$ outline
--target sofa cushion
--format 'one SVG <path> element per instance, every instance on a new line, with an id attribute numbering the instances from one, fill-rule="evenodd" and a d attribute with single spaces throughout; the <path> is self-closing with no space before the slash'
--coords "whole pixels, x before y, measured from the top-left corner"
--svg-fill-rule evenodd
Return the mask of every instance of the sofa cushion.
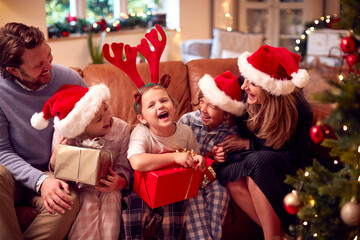
<path id="1" fill-rule="evenodd" d="M 109 108 L 114 116 L 124 120 L 131 126 L 138 123 L 134 107 L 134 93 L 138 90 L 136 86 L 124 72 L 111 64 L 93 64 L 84 68 L 83 73 L 83 77 L 89 86 L 96 84 L 103 83 L 109 87 L 111 94 L 111 98 L 109 104 Z M 191 110 L 190 101 L 190 94 L 189 90 L 186 65 L 179 61 L 160 62 L 160 77 L 165 74 L 169 74 L 172 79 L 168 89 L 170 94 L 178 103 L 178 110 L 175 117 L 176 122 L 182 115 Z M 147 63 L 142 63 L 137 65 L 138 71 L 145 83 L 150 83 L 150 71 Z"/>
<path id="2" fill-rule="evenodd" d="M 213 31 L 213 40 L 211 48 L 211 53 L 210 58 L 221 58 L 222 50 L 226 49 L 234 52 L 241 53 L 245 51 L 253 52 L 257 50 L 261 46 L 263 42 L 263 34 L 254 34 L 244 33 L 236 31 L 232 31 L 230 32 L 225 30 L 214 28 Z"/>

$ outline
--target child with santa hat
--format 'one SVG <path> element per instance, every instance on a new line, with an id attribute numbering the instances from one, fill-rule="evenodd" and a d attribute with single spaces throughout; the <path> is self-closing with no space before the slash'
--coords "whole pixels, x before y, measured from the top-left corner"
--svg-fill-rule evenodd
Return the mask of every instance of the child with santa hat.
<path id="1" fill-rule="evenodd" d="M 54 152 L 50 161 L 49 169 L 54 171 L 56 150 L 56 143 L 60 142 L 69 145 L 77 145 L 82 142 L 96 139 L 103 144 L 102 149 L 106 149 L 116 153 L 114 161 L 114 170 L 109 168 L 109 174 L 105 179 L 101 179 L 102 186 L 92 186 L 84 184 L 78 184 L 80 195 L 81 207 L 68 235 L 68 239 L 118 239 L 120 232 L 121 208 L 121 190 L 128 187 L 131 175 L 131 168 L 128 160 L 126 156 L 130 133 L 130 128 L 127 123 L 120 119 L 111 116 L 107 103 L 110 98 L 110 92 L 107 86 L 100 84 L 88 88 L 75 85 L 63 85 L 45 104 L 42 111 L 34 114 L 31 120 L 32 126 L 40 130 L 47 126 L 50 118 L 54 118 L 54 125 L 55 131 L 53 141 Z M 44 204 L 54 204 L 45 202 Z"/>
<path id="2" fill-rule="evenodd" d="M 190 126 L 195 134 L 200 147 L 200 154 L 204 156 L 209 156 L 215 160 L 212 167 L 216 173 L 218 164 L 226 160 L 226 153 L 223 147 L 218 147 L 217 144 L 221 143 L 227 135 L 239 134 L 237 127 L 233 122 L 234 116 L 241 116 L 244 111 L 245 105 L 242 101 L 242 92 L 237 77 L 229 71 L 227 71 L 214 78 L 207 74 L 200 79 L 199 84 L 200 91 L 198 94 L 198 101 L 196 104 L 199 110 L 184 114 L 179 121 L 179 122 Z M 226 187 L 221 186 L 216 178 L 211 182 L 199 190 L 198 196 L 187 200 L 186 205 L 187 209 L 186 228 L 186 239 L 216 239 L 220 240 L 222 236 L 222 226 L 225 220 L 226 214 L 230 199 L 230 195 Z"/>

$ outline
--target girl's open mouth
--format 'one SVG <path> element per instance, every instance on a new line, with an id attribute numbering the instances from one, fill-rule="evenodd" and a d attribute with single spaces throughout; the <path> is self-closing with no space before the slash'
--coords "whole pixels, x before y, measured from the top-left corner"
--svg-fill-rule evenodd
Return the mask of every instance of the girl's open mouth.
<path id="1" fill-rule="evenodd" d="M 168 118 L 169 115 L 168 112 L 162 112 L 164 113 L 160 113 L 158 117 L 158 118 L 162 120 Z"/>

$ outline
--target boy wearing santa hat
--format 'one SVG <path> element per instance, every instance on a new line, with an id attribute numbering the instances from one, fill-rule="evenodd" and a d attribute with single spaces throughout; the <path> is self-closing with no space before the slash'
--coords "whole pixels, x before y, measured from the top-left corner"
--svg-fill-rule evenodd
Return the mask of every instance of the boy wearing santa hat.
<path id="1" fill-rule="evenodd" d="M 224 162 L 226 158 L 226 154 L 223 147 L 218 147 L 217 144 L 221 143 L 227 135 L 239 135 L 237 127 L 232 121 L 234 116 L 242 116 L 245 106 L 242 100 L 242 92 L 237 77 L 233 75 L 229 70 L 214 78 L 207 74 L 200 79 L 199 84 L 200 91 L 198 95 L 198 110 L 184 115 L 179 121 L 190 126 L 194 132 L 199 143 L 201 156 L 211 155 L 215 161 L 212 166 L 216 173 L 218 163 Z M 187 200 L 186 205 L 187 209 L 186 228 L 186 239 L 221 239 L 222 235 L 222 226 L 225 220 L 227 210 L 230 198 L 228 190 L 224 187 L 222 187 L 216 179 L 199 190 L 198 196 Z"/>
<path id="2" fill-rule="evenodd" d="M 34 114 L 31 120 L 32 126 L 40 130 L 46 127 L 50 118 L 54 118 L 54 126 L 55 130 L 54 137 L 53 146 L 55 150 L 50 161 L 50 170 L 53 170 L 55 165 L 56 145 L 61 134 L 64 137 L 60 140 L 61 144 L 75 145 L 87 140 L 102 139 L 103 148 L 116 153 L 114 163 L 114 170 L 110 167 L 108 177 L 99 181 L 104 185 L 95 187 L 84 184 L 79 184 L 81 205 L 80 211 L 77 216 L 73 224 L 69 233 L 69 239 L 118 239 L 120 231 L 121 209 L 121 189 L 128 187 L 131 175 L 131 170 L 129 162 L 126 156 L 128 146 L 130 129 L 127 123 L 120 119 L 111 116 L 107 103 L 110 98 L 110 91 L 103 83 L 89 88 L 73 85 L 64 85 L 45 103 L 42 112 Z"/>

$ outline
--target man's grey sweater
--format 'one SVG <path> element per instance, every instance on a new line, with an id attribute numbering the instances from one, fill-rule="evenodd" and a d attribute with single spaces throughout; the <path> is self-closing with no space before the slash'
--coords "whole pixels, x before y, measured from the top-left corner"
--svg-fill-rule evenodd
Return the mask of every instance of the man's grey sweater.
<path id="1" fill-rule="evenodd" d="M 10 80 L 4 79 L 0 76 L 0 164 L 6 167 L 17 181 L 29 188 L 35 190 L 36 184 L 39 178 L 47 168 L 51 155 L 51 150 L 53 130 L 53 121 L 51 119 L 47 128 L 39 131 L 31 126 L 30 119 L 35 112 L 41 112 L 46 101 L 64 84 L 74 84 L 83 86 L 87 86 L 78 73 L 71 69 L 58 65 L 54 64 L 51 73 L 51 80 L 44 89 L 37 91 L 29 91 L 24 89 L 18 84 Z"/>

